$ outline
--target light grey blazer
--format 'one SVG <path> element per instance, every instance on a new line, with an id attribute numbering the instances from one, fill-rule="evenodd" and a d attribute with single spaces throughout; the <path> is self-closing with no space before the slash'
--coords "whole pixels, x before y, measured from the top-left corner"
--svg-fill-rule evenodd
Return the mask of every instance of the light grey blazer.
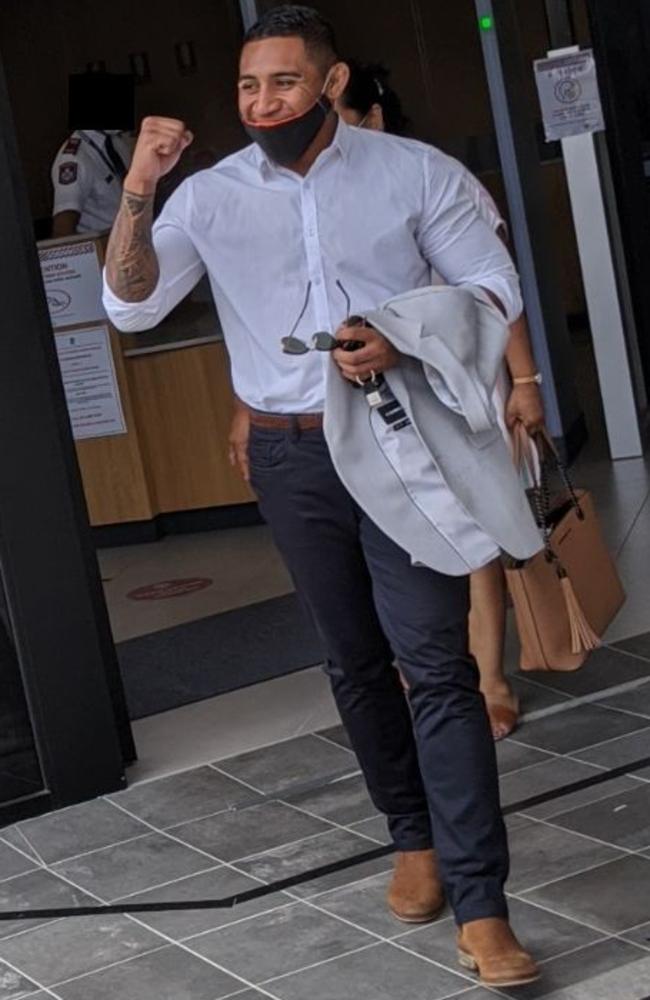
<path id="1" fill-rule="evenodd" d="M 481 289 L 468 286 L 427 286 L 390 299 L 383 307 L 366 315 L 367 321 L 392 342 L 402 355 L 399 365 L 384 374 L 446 484 L 473 519 L 502 550 L 519 559 L 529 558 L 543 547 L 522 484 L 496 418 L 492 395 L 508 337 L 507 322 Z M 343 379 L 333 363 L 328 370 L 324 428 L 333 463 L 346 488 L 373 521 L 417 562 L 457 576 L 458 559 L 435 524 L 435 512 L 423 512 L 410 497 L 408 486 L 386 459 L 372 429 L 365 394 Z"/>

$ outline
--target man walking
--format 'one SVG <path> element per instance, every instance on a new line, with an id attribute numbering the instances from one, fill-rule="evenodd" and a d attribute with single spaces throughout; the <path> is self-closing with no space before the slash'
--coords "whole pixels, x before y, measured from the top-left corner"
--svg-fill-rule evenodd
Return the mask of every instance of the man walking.
<path id="1" fill-rule="evenodd" d="M 266 14 L 246 35 L 240 62 L 239 112 L 254 144 L 186 181 L 171 197 L 154 227 L 151 212 L 157 184 L 193 139 L 182 122 L 157 117 L 144 120 L 107 253 L 104 303 L 117 328 L 133 331 L 156 325 L 207 272 L 223 326 L 237 394 L 251 409 L 250 471 L 260 506 L 324 642 L 333 692 L 375 804 L 386 816 L 398 854 L 388 903 L 397 917 L 414 923 L 433 919 L 443 906 L 443 881 L 458 923 L 460 960 L 488 985 L 501 986 L 531 982 L 539 973 L 510 930 L 503 887 L 508 873 L 507 841 L 499 804 L 494 747 L 467 638 L 468 579 L 412 564 L 409 556 L 381 531 L 348 494 L 333 467 L 322 430 L 327 366 L 334 361 L 352 385 L 400 364 L 400 355 L 385 338 L 369 327 L 341 327 L 339 338 L 364 341 L 359 350 L 283 354 L 287 336 L 309 342 L 317 331 L 336 331 L 351 312 L 363 313 L 392 296 L 428 284 L 432 266 L 450 284 L 481 285 L 511 322 L 522 309 L 515 270 L 500 241 L 477 215 L 455 162 L 426 145 L 346 127 L 331 110 L 347 81 L 347 66 L 338 61 L 332 28 L 312 9 L 288 4 Z M 456 503 L 442 503 L 437 520 L 471 568 L 494 557 L 494 546 Z M 396 656 L 409 685 L 410 712 L 393 665 Z"/>

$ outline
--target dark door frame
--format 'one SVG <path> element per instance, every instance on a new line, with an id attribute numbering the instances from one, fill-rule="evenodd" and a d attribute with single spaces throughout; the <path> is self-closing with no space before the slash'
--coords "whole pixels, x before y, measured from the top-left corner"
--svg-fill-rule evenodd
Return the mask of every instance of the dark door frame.
<path id="1" fill-rule="evenodd" d="M 647 145 L 650 138 L 650 87 L 647 74 L 648 59 L 650 55 L 650 0 L 626 0 L 624 15 L 621 6 L 608 0 L 586 0 L 593 47 L 596 56 L 600 89 L 607 129 L 605 133 L 619 218 L 623 249 L 632 300 L 646 389 L 650 393 L 650 181 L 644 170 L 644 160 L 648 154 Z"/>
<path id="2" fill-rule="evenodd" d="M 587 430 L 577 392 L 575 358 L 561 297 L 559 274 L 553 252 L 547 207 L 542 186 L 542 172 L 534 121 L 527 103 L 524 82 L 533 69 L 525 63 L 519 28 L 520 11 L 517 0 L 475 0 L 478 23 L 482 26 L 481 38 L 493 116 L 501 160 L 501 166 L 510 212 L 510 219 L 532 342 L 537 362 L 545 378 L 544 395 L 548 427 L 565 459 L 573 460 L 586 440 Z"/>
<path id="3" fill-rule="evenodd" d="M 60 807 L 118 789 L 125 785 L 124 764 L 135 755 L 63 391 L 53 337 L 40 274 L 31 219 L 4 75 L 0 62 L 0 346 L 0 564 L 12 630 L 46 790 L 52 807 Z"/>

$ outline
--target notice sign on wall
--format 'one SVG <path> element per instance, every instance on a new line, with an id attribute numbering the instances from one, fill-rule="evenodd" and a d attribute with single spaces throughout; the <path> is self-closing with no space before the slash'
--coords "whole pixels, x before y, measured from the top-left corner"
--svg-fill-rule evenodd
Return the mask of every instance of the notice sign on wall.
<path id="1" fill-rule="evenodd" d="M 605 127 L 599 91 L 593 50 L 587 49 L 534 61 L 536 81 L 541 107 L 547 141 L 553 141 L 590 132 L 603 131 Z"/>
<path id="2" fill-rule="evenodd" d="M 75 243 L 39 249 L 40 264 L 51 321 L 54 329 L 75 324 L 98 322 L 107 318 L 101 301 L 102 289 L 101 271 L 94 241 L 84 241 Z"/>
<path id="3" fill-rule="evenodd" d="M 104 325 L 91 329 L 83 329 L 57 335 L 55 339 L 73 435 L 76 440 L 122 434 L 127 432 L 113 359 L 109 331 Z"/>

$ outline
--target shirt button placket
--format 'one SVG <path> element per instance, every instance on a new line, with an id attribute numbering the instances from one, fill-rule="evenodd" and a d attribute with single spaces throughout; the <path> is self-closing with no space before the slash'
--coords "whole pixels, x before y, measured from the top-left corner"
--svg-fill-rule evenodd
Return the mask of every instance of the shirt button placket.
<path id="1" fill-rule="evenodd" d="M 306 252 L 309 279 L 312 284 L 313 307 L 316 321 L 319 330 L 329 330 L 330 324 L 330 317 L 326 291 L 318 228 L 317 211 L 312 182 L 304 181 L 301 192 L 303 231 L 303 235 Z"/>

